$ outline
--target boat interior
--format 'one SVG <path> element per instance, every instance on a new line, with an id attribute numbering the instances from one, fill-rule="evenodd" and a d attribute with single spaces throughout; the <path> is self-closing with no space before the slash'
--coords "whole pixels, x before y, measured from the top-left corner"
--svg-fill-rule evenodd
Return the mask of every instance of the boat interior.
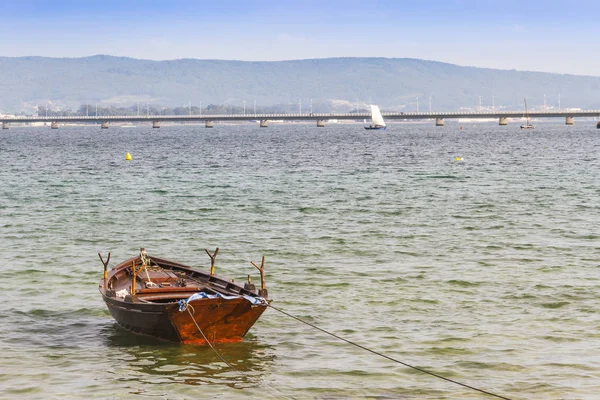
<path id="1" fill-rule="evenodd" d="M 119 299 L 128 302 L 174 303 L 188 298 L 196 293 L 202 292 L 208 295 L 238 296 L 243 295 L 256 297 L 258 295 L 266 298 L 267 294 L 264 283 L 264 256 L 260 267 L 253 262 L 250 263 L 260 271 L 261 279 L 261 288 L 257 291 L 248 274 L 248 281 L 243 287 L 230 281 L 215 276 L 215 259 L 218 252 L 218 248 L 212 253 L 205 249 L 211 261 L 210 273 L 206 273 L 182 264 L 148 255 L 143 247 L 138 256 L 123 262 L 117 266 L 108 273 L 108 264 L 110 260 L 110 252 L 106 261 L 98 254 L 104 266 L 104 278 L 101 282 L 100 290 L 108 297 Z"/>
<path id="2" fill-rule="evenodd" d="M 111 297 L 121 297 L 127 299 L 128 295 L 134 294 L 138 302 L 173 303 L 186 299 L 195 293 L 202 292 L 209 294 L 220 294 L 232 296 L 242 294 L 242 288 L 234 284 L 207 274 L 201 274 L 195 271 L 163 265 L 148 257 L 147 262 L 133 260 L 129 267 L 123 265 L 108 281 L 107 295 Z"/>

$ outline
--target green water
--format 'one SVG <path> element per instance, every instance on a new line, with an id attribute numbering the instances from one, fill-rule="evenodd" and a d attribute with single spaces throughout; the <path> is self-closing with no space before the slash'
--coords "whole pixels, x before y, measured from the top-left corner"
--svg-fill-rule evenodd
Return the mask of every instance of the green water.
<path id="1" fill-rule="evenodd" d="M 597 399 L 600 392 L 600 277 L 600 132 L 590 120 L 576 125 L 536 124 L 536 131 L 520 132 L 517 126 L 500 127 L 493 124 L 435 127 L 430 124 L 394 124 L 385 132 L 367 132 L 359 125 L 331 125 L 321 128 L 306 125 L 218 126 L 211 130 L 196 126 L 116 128 L 101 131 L 98 127 L 16 128 L 0 131 L 0 305 L 0 398 L 81 399 L 93 398 L 238 399 L 246 398 L 371 399 L 479 399 L 487 396 L 415 371 L 332 338 L 270 309 L 264 314 L 242 343 L 216 346 L 235 371 L 223 364 L 210 348 L 165 343 L 135 336 L 115 326 L 96 288 L 103 272 L 97 253 L 112 253 L 111 264 L 136 255 L 142 246 L 155 255 L 206 268 L 210 262 L 203 249 L 220 247 L 216 274 L 241 280 L 257 271 L 249 263 L 266 255 L 267 286 L 276 306 L 336 334 L 394 358 L 462 382 L 514 399 Z M 128 151 L 134 160 L 124 161 Z"/>

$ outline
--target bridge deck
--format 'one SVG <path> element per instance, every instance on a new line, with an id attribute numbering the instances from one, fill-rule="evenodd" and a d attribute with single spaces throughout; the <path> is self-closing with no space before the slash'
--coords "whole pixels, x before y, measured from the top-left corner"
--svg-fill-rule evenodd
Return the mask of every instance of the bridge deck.
<path id="1" fill-rule="evenodd" d="M 263 120 L 284 120 L 288 121 L 309 120 L 362 120 L 371 118 L 370 113 L 307 113 L 305 114 L 253 114 L 205 115 L 177 115 L 113 116 L 70 116 L 26 117 L 0 117 L 0 121 L 4 123 L 62 122 L 82 122 L 97 123 L 105 121 L 110 122 L 151 122 L 155 121 L 162 122 L 209 121 L 240 121 Z M 524 112 L 443 112 L 427 113 L 405 112 L 403 113 L 381 113 L 386 120 L 412 120 L 473 118 L 471 119 L 508 118 L 524 118 Z M 536 112 L 529 112 L 529 118 L 578 117 L 600 117 L 600 110 L 580 110 L 578 111 Z"/>

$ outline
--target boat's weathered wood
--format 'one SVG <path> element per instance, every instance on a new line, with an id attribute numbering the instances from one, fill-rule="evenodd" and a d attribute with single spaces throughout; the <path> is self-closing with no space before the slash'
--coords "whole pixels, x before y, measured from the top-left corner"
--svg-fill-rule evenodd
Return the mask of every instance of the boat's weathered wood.
<path id="1" fill-rule="evenodd" d="M 162 293 L 193 292 L 197 292 L 202 290 L 206 288 L 195 286 L 184 286 L 182 287 L 155 287 L 142 289 L 138 289 L 136 293 L 137 295 L 144 294 Z"/>
<path id="2" fill-rule="evenodd" d="M 268 292 L 266 288 L 265 275 L 265 271 L 264 267 L 265 263 L 265 258 L 263 255 L 261 265 L 259 268 L 252 260 L 251 263 L 252 265 L 259 270 L 260 274 L 261 284 L 261 288 L 259 291 L 259 296 L 266 298 L 268 297 Z"/>
<path id="3" fill-rule="evenodd" d="M 147 294 L 137 295 L 137 299 L 140 301 L 151 302 L 155 302 L 165 300 L 172 300 L 172 302 L 176 302 L 183 298 L 188 298 L 198 291 L 189 291 L 187 292 L 165 293 L 153 293 Z"/>
<path id="4" fill-rule="evenodd" d="M 210 275 L 213 276 L 215 275 L 215 260 L 219 250 L 217 247 L 215 251 L 212 255 L 206 248 L 205 251 L 208 255 L 210 257 L 211 263 L 210 271 Z"/>
<path id="5" fill-rule="evenodd" d="M 103 264 L 104 268 L 103 272 L 105 273 L 103 274 L 104 280 L 104 289 L 106 292 L 108 280 L 108 266 L 110 259 L 111 253 L 109 252 L 107 256 L 107 258 L 106 263 L 104 260 L 100 252 L 98 255 L 100 259 Z"/>
<path id="6" fill-rule="evenodd" d="M 202 335 L 203 332 L 211 343 L 235 342 L 240 341 L 264 311 L 267 307 L 253 307 L 251 303 L 242 298 L 227 300 L 220 298 L 195 300 L 189 303 L 193 320 L 188 312 L 171 312 L 169 316 L 179 335 L 181 342 L 188 344 L 205 344 L 205 340 Z M 198 326 L 203 331 L 199 331 Z"/>
<path id="7" fill-rule="evenodd" d="M 139 256 L 123 261 L 107 273 L 99 288 L 111 314 L 120 325 L 133 332 L 152 336 L 163 339 L 200 344 L 207 343 L 202 335 L 203 331 L 210 342 L 239 342 L 266 309 L 267 305 L 265 301 L 253 303 L 248 298 L 259 298 L 255 292 L 242 287 L 233 282 L 179 263 L 147 255 L 142 248 Z M 179 303 L 198 292 L 204 292 L 210 295 L 221 294 L 227 297 L 201 298 L 182 303 L 182 312 Z M 264 256 L 261 267 L 255 266 L 261 273 L 261 292 L 264 287 Z M 211 268 L 214 272 L 214 259 L 218 253 L 218 249 L 211 255 Z M 106 269 L 109 264 L 99 255 Z"/>

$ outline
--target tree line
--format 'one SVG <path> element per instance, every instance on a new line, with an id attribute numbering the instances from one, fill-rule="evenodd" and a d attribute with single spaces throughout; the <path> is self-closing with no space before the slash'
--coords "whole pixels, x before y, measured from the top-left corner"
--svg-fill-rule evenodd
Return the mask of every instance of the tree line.
<path id="1" fill-rule="evenodd" d="M 255 107 L 253 103 L 245 106 L 225 104 L 211 104 L 202 108 L 194 105 L 173 107 L 147 104 L 137 104 L 129 106 L 118 107 L 113 105 L 82 104 L 76 110 L 68 109 L 54 109 L 42 105 L 37 107 L 37 116 L 41 117 L 50 116 L 88 116 L 92 117 L 97 116 L 160 116 L 201 115 L 224 115 L 235 114 L 239 115 L 268 114 L 275 114 L 308 113 L 327 113 L 332 112 L 331 104 L 320 102 L 311 105 L 289 104 L 281 104 L 269 106 L 259 105 Z M 357 112 L 356 108 L 351 108 L 341 112 Z M 358 112 L 367 112 L 367 109 L 360 107 Z"/>

